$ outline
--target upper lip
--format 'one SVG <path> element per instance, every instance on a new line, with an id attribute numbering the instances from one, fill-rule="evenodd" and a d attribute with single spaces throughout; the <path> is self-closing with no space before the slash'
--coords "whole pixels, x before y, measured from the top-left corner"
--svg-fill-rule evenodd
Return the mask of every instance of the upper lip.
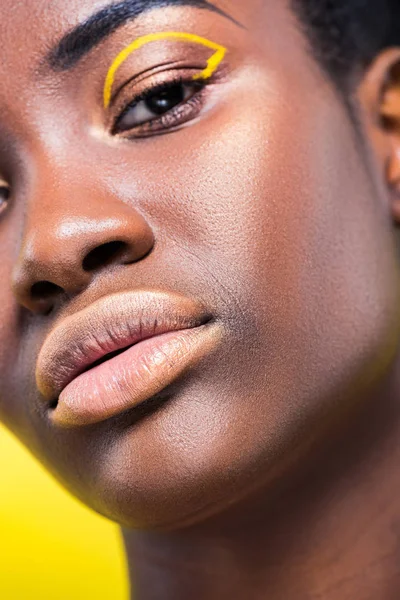
<path id="1" fill-rule="evenodd" d="M 80 374 L 108 355 L 127 348 L 145 339 L 168 332 L 192 328 L 205 324 L 211 317 L 202 304 L 181 295 L 163 292 L 136 291 L 115 294 L 104 297 L 77 313 L 67 317 L 48 335 L 39 354 L 36 367 L 36 380 L 39 391 L 49 401 L 56 400 L 65 387 Z"/>

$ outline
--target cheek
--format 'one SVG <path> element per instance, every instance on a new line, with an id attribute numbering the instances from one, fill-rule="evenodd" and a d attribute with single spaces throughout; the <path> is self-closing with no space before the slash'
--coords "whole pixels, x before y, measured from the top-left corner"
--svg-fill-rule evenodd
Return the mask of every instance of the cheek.
<path id="1" fill-rule="evenodd" d="M 399 293 L 399 276 L 389 217 L 379 193 L 366 172 L 346 109 L 327 86 L 315 95 L 313 86 L 294 81 L 268 81 L 259 74 L 251 72 L 232 102 L 208 120 L 177 135 L 174 153 L 160 152 L 161 160 L 148 178 L 152 181 L 168 180 L 163 196 L 160 230 L 170 240 L 171 262 L 178 243 L 192 258 L 195 266 L 215 292 L 221 311 L 248 341 L 258 345 L 260 377 L 268 357 L 271 382 L 285 382 L 287 391 L 294 388 L 298 399 L 331 395 L 331 388 L 359 376 L 359 371 L 383 362 L 384 369 L 392 358 L 399 333 L 398 301 Z M 247 318 L 253 323 L 251 340 L 245 326 L 240 326 Z M 148 210 L 155 223 L 159 223 L 159 217 L 150 204 Z M 258 94 L 252 94 L 255 79 L 259 82 Z M 153 198 L 160 198 L 160 191 L 154 185 Z"/>

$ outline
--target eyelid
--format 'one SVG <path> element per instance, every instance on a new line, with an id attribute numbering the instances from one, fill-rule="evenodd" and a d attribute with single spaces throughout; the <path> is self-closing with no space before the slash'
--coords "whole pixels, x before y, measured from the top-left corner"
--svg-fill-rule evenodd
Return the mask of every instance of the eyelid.
<path id="1" fill-rule="evenodd" d="M 108 108 L 112 99 L 112 90 L 116 73 L 119 68 L 133 52 L 148 43 L 164 39 L 173 38 L 186 42 L 196 43 L 202 45 L 215 51 L 213 55 L 207 60 L 207 66 L 202 72 L 195 75 L 192 79 L 206 79 L 213 75 L 216 70 L 223 60 L 227 51 L 225 47 L 215 43 L 207 39 L 194 34 L 170 31 L 146 35 L 136 39 L 129 45 L 116 57 L 108 71 L 104 87 L 103 95 L 104 107 Z"/>

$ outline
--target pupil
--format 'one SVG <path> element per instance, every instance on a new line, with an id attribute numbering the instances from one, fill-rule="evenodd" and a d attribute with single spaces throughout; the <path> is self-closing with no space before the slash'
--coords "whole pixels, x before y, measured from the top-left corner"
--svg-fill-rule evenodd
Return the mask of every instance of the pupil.
<path id="1" fill-rule="evenodd" d="M 175 106 L 184 101 L 184 89 L 182 84 L 178 83 L 179 84 L 172 85 L 167 89 L 151 96 L 146 100 L 146 104 L 149 110 L 158 115 L 160 115 L 171 110 Z"/>

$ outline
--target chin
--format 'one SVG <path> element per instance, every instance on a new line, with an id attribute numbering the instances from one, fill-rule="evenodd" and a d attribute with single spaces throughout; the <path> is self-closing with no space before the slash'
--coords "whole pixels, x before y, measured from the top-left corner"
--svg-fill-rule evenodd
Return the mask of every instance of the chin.
<path id="1" fill-rule="evenodd" d="M 176 530 L 201 523 L 234 503 L 253 485 L 257 469 L 256 482 L 265 474 L 265 461 L 270 458 L 265 452 L 265 437 L 260 434 L 253 437 L 249 436 L 249 415 L 244 410 L 245 426 L 232 411 L 243 399 L 238 397 L 233 403 L 231 412 L 226 410 L 228 397 L 211 395 L 211 389 L 192 378 L 191 384 L 179 386 L 171 396 L 153 403 L 152 410 L 138 421 L 128 414 L 117 419 L 75 433 L 69 442 L 74 448 L 73 467 L 66 463 L 53 472 L 70 491 L 92 509 L 123 527 L 146 530 Z M 66 453 L 60 448 L 60 456 L 66 457 Z"/>

